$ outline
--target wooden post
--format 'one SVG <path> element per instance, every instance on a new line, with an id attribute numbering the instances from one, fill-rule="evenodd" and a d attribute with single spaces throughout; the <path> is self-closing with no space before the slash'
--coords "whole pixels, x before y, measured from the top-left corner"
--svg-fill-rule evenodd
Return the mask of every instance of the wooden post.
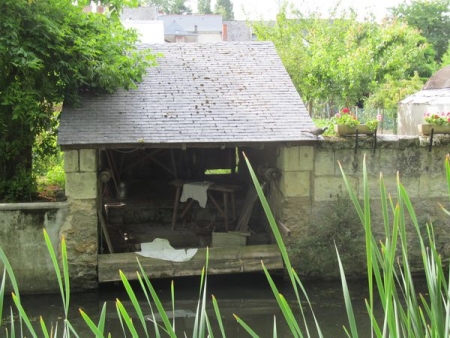
<path id="1" fill-rule="evenodd" d="M 172 230 L 174 230 L 176 225 L 178 211 L 179 201 L 181 194 L 181 186 L 177 186 L 176 189 L 175 199 L 174 206 L 172 221 L 172 225 L 171 226 Z"/>

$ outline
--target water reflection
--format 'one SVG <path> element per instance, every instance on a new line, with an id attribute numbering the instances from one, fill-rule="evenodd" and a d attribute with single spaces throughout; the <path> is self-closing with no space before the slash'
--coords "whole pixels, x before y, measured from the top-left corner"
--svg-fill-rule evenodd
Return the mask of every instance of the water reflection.
<path id="1" fill-rule="evenodd" d="M 274 315 L 277 323 L 278 337 L 292 337 L 288 329 L 266 279 L 262 274 L 243 274 L 239 275 L 208 276 L 208 300 L 207 311 L 215 334 L 219 334 L 219 328 L 211 302 L 211 295 L 215 296 L 218 301 L 227 337 L 248 337 L 248 335 L 236 321 L 232 314 L 238 315 L 261 337 L 272 337 Z M 81 337 L 93 336 L 78 313 L 80 308 L 89 315 L 94 322 L 98 321 L 102 305 L 107 302 L 107 332 L 111 332 L 113 337 L 124 337 L 115 307 L 115 300 L 120 298 L 137 324 L 137 317 L 124 289 L 118 284 L 105 284 L 97 291 L 72 295 L 69 317 L 71 322 Z M 343 327 L 347 322 L 340 281 L 304 282 L 324 337 L 346 337 Z M 176 330 L 180 337 L 186 333 L 187 338 L 192 335 L 199 294 L 200 277 L 190 277 L 175 279 L 175 316 Z M 43 316 L 48 326 L 62 321 L 63 317 L 62 303 L 59 295 L 31 295 L 22 297 L 24 307 L 38 329 L 39 325 L 39 315 Z M 364 300 L 367 296 L 366 284 L 362 281 L 352 281 L 350 287 L 360 333 L 370 332 Z M 152 282 L 163 304 L 172 318 L 171 303 L 170 280 L 156 280 Z M 274 279 L 280 291 L 291 304 L 303 328 L 300 311 L 289 283 L 284 281 L 280 275 Z M 145 301 L 145 297 L 139 290 L 139 284 L 133 284 L 148 320 L 148 326 L 151 330 L 151 312 Z M 305 300 L 302 307 L 306 315 L 311 337 L 317 337 L 313 318 Z M 8 304 L 4 309 L 4 318 L 9 311 Z"/>

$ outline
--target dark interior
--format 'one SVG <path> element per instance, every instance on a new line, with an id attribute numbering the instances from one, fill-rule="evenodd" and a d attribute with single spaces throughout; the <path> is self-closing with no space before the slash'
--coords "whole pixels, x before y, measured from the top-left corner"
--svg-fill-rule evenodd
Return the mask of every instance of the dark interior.
<path id="1" fill-rule="evenodd" d="M 249 189 L 254 189 L 242 152 L 246 154 L 261 183 L 270 179 L 264 174 L 273 164 L 277 154 L 277 147 L 262 147 L 197 148 L 177 149 L 171 148 L 106 149 L 100 151 L 99 186 L 101 197 L 101 207 L 99 211 L 101 229 L 99 241 L 100 253 L 138 251 L 141 243 L 150 242 L 156 238 L 168 239 L 171 245 L 176 248 L 201 247 L 211 246 L 212 232 L 221 232 L 232 231 L 240 231 L 244 229 L 248 232 L 247 245 L 267 244 L 271 241 L 267 225 L 259 200 L 249 200 Z M 178 205 L 175 225 L 172 229 L 173 222 L 176 190 L 174 182 L 211 182 L 211 186 L 231 188 L 235 199 L 235 215 L 233 215 L 232 199 L 227 201 L 228 224 L 225 223 L 224 216 L 214 204 L 211 198 L 224 210 L 225 203 L 222 191 L 208 190 L 209 196 L 205 209 L 196 201 L 191 202 L 188 210 L 183 213 L 190 200 Z M 265 194 L 269 194 L 271 184 L 265 184 Z"/>

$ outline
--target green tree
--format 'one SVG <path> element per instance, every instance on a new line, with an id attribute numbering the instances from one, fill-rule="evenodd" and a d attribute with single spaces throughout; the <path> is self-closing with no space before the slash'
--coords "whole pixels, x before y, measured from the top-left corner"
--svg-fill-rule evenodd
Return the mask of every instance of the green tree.
<path id="1" fill-rule="evenodd" d="M 340 17 L 324 20 L 317 13 L 304 17 L 299 13 L 296 19 L 289 19 L 284 9 L 278 16 L 275 25 L 260 23 L 254 25 L 255 32 L 260 40 L 272 40 L 293 82 L 312 113 L 314 104 L 328 104 L 335 106 L 363 105 L 367 98 L 376 93 L 391 76 L 398 80 L 411 78 L 419 68 L 422 76 L 430 76 L 435 68 L 432 52 L 423 36 L 403 22 L 393 21 L 379 25 L 373 22 L 357 22 L 356 13 L 352 11 L 345 13 Z"/>
<path id="2" fill-rule="evenodd" d="M 165 14 L 188 14 L 193 13 L 191 9 L 186 3 L 187 0 L 145 0 L 144 2 L 148 4 L 151 4 L 156 6 Z"/>
<path id="3" fill-rule="evenodd" d="M 198 0 L 198 13 L 203 14 L 212 14 L 211 5 L 211 0 Z"/>
<path id="4" fill-rule="evenodd" d="M 406 2 L 406 1 L 399 5 L 390 9 L 393 16 L 399 19 L 404 20 L 411 26 L 417 28 L 433 47 L 436 53 L 435 59 L 439 62 L 441 61 L 443 55 L 447 49 L 450 36 L 450 16 L 448 15 L 450 3 L 450 0 L 413 0 Z"/>
<path id="5" fill-rule="evenodd" d="M 0 200 L 30 199 L 34 187 L 34 181 L 31 174 L 32 160 L 32 148 L 36 140 L 36 136 L 49 131 L 54 136 L 54 129 L 57 123 L 55 112 L 62 101 L 66 105 L 78 104 L 78 92 L 86 92 L 113 91 L 120 86 L 129 89 L 135 87 L 136 81 L 140 81 L 147 67 L 152 63 L 153 57 L 147 52 L 139 52 L 134 48 L 138 37 L 134 31 L 124 29 L 119 20 L 117 13 L 120 3 L 116 0 L 110 16 L 93 13 L 83 13 L 80 7 L 72 5 L 72 0 L 31 0 L 27 1 L 1 0 L 0 6 Z"/>
<path id="6" fill-rule="evenodd" d="M 233 3 L 229 0 L 218 0 L 216 1 L 215 12 L 217 14 L 221 14 L 224 21 L 230 20 L 234 20 Z"/>

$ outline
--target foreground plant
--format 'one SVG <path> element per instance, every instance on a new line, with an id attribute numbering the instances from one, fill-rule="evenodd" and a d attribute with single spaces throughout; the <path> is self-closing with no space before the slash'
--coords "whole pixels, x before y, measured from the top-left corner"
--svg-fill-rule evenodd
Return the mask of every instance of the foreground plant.
<path id="1" fill-rule="evenodd" d="M 384 231 L 384 239 L 380 241 L 374 237 L 372 230 L 371 212 L 367 168 L 364 158 L 363 169 L 363 188 L 364 194 L 362 205 L 351 187 L 341 166 L 341 171 L 348 191 L 365 231 L 367 274 L 369 290 L 369 298 L 366 302 L 371 328 L 371 335 L 377 337 L 450 337 L 450 293 L 448 278 L 444 272 L 444 264 L 437 250 L 432 225 L 427 225 L 426 237 L 421 234 L 418 221 L 406 190 L 397 176 L 397 199 L 396 203 L 387 193 L 381 174 L 380 179 L 381 212 L 383 217 Z M 133 321 L 123 303 L 117 299 L 115 306 L 121 324 L 124 337 L 159 337 L 163 336 L 176 337 L 175 308 L 175 292 L 173 282 L 171 287 L 172 303 L 171 310 L 167 311 L 163 306 L 156 292 L 140 264 L 136 274 L 151 316 L 144 316 L 144 309 L 124 274 L 120 271 L 120 276 L 137 316 L 137 320 Z M 285 321 L 293 337 L 324 337 L 302 282 L 292 267 L 281 234 L 256 176 L 247 158 L 245 158 L 253 181 L 284 261 L 289 278 L 295 294 L 296 308 L 300 309 L 301 320 L 304 324 L 302 329 L 291 304 L 279 291 L 269 273 L 262 262 L 264 271 L 274 296 L 277 301 Z M 41 317 L 40 322 L 41 335 L 38 335 L 31 323 L 21 303 L 18 285 L 8 260 L 0 247 L 0 260 L 4 266 L 4 270 L 0 285 L 0 318 L 2 318 L 6 278 L 8 276 L 13 288 L 12 298 L 19 314 L 17 326 L 11 309 L 10 326 L 5 328 L 6 337 L 58 337 L 58 326 L 49 328 Z M 63 337 L 79 337 L 68 319 L 69 315 L 70 287 L 67 252 L 64 237 L 61 241 L 61 262 L 59 262 L 47 233 L 44 230 L 44 237 L 54 266 L 64 308 Z M 406 227 L 410 222 L 414 228 L 419 240 L 423 258 L 423 267 L 427 283 L 427 294 L 417 296 L 409 263 Z M 208 255 L 201 276 L 195 323 L 190 337 L 200 338 L 214 336 L 210 320 L 206 312 Z M 349 321 L 348 328 L 343 328 L 349 337 L 360 337 L 345 275 L 345 271 L 336 248 L 346 309 Z M 97 324 L 81 309 L 80 314 L 95 337 L 111 337 L 110 333 L 105 333 L 106 313 L 106 303 L 104 303 Z M 212 300 L 215 317 L 218 323 L 222 337 L 226 337 L 217 300 L 213 295 Z M 248 325 L 239 316 L 235 315 L 236 320 L 251 337 L 258 337 L 257 332 Z M 315 324 L 310 328 L 302 306 L 302 299 L 306 300 Z M 450 198 L 450 157 L 446 156 L 445 167 Z M 381 304 L 383 316 L 379 318 L 375 314 L 378 299 Z M 274 317 L 273 337 L 277 337 L 277 322 Z M 169 320 L 169 311 L 173 312 L 173 321 Z M 450 212 L 442 207 L 443 211 L 450 216 Z"/>
<path id="2" fill-rule="evenodd" d="M 387 195 L 382 175 L 380 175 L 380 192 L 385 239 L 378 242 L 374 236 L 372 230 L 369 188 L 366 161 L 364 157 L 363 172 L 363 185 L 364 197 L 361 205 L 354 192 L 341 166 L 341 171 L 347 188 L 365 231 L 366 237 L 366 244 L 367 274 L 369 286 L 369 299 L 366 304 L 370 319 L 373 337 L 448 337 L 450 333 L 449 327 L 450 313 L 450 290 L 448 286 L 448 277 L 444 271 L 444 264 L 436 246 L 432 224 L 427 224 L 426 228 L 427 232 L 425 236 L 421 234 L 419 223 L 410 199 L 397 174 L 397 202 L 393 201 L 392 197 Z M 409 252 L 406 228 L 410 224 L 415 229 L 422 253 L 423 267 L 427 284 L 427 296 L 420 294 L 418 299 L 409 263 Z M 348 336 L 359 337 L 351 306 L 349 297 L 345 297 L 351 332 Z M 380 300 L 384 315 L 382 319 L 375 316 L 376 298 Z M 450 196 L 450 159 L 448 154 L 445 161 L 445 167 Z M 344 293 L 349 293 L 345 283 L 344 270 L 339 260 Z M 450 213 L 442 207 L 449 216 Z"/>

